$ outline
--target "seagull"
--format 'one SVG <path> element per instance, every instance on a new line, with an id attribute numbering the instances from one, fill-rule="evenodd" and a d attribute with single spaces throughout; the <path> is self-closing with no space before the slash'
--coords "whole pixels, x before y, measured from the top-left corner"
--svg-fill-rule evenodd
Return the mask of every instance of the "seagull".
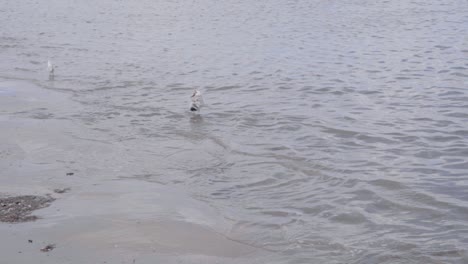
<path id="1" fill-rule="evenodd" d="M 56 67 L 50 60 L 48 60 L 47 69 L 49 73 L 49 76 L 53 76 L 54 75 L 54 71 Z"/>
<path id="2" fill-rule="evenodd" d="M 196 89 L 195 89 L 191 97 L 191 101 L 190 110 L 192 112 L 199 112 L 204 103 L 202 95 L 200 91 Z"/>

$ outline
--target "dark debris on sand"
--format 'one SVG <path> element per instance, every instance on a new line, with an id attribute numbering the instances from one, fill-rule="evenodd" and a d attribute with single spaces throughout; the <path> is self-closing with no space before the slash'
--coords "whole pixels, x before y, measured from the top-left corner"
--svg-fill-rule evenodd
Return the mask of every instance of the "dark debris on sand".
<path id="1" fill-rule="evenodd" d="M 40 250 L 40 251 L 44 252 L 48 252 L 54 249 L 55 248 L 55 244 L 48 244 L 48 245 Z"/>
<path id="2" fill-rule="evenodd" d="M 54 189 L 54 192 L 57 193 L 61 194 L 67 192 L 71 190 L 71 188 L 66 188 L 62 189 Z"/>
<path id="3" fill-rule="evenodd" d="M 39 217 L 31 215 L 32 211 L 43 208 L 49 206 L 51 202 L 55 200 L 55 199 L 49 196 L 45 196 L 23 195 L 25 196 L 20 196 L 0 197 L 0 222 L 16 223 L 36 220 Z"/>

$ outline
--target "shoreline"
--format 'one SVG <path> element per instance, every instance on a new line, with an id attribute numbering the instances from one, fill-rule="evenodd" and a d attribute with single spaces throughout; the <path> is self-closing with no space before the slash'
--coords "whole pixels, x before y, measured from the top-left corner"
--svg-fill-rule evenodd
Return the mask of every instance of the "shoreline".
<path id="1" fill-rule="evenodd" d="M 37 259 L 42 263 L 81 263 L 97 263 L 101 261 L 111 263 L 130 257 L 123 263 L 153 263 L 154 259 L 163 259 L 166 263 L 182 261 L 186 259 L 202 259 L 209 262 L 225 262 L 257 252 L 257 248 L 238 242 L 229 236 L 227 231 L 232 228 L 232 223 L 219 216 L 217 212 L 205 203 L 195 200 L 182 189 L 161 185 L 130 177 L 122 178 L 112 165 L 117 163 L 122 151 L 117 143 L 112 144 L 80 138 L 92 138 L 95 133 L 66 117 L 80 110 L 80 105 L 62 94 L 47 90 L 26 82 L 0 81 L 0 102 L 2 106 L 0 121 L 3 136 L 0 140 L 0 145 L 4 150 L 0 164 L 4 169 L 0 176 L 0 194 L 10 196 L 36 195 L 51 198 L 43 203 L 31 207 L 33 217 L 24 219 L 36 221 L 16 223 L 0 223 L 0 231 L 4 237 L 0 242 L 0 254 L 7 263 L 26 263 L 28 259 Z M 42 250 L 51 245 L 55 245 L 49 250 Z M 109 159 L 110 163 L 103 162 Z"/>

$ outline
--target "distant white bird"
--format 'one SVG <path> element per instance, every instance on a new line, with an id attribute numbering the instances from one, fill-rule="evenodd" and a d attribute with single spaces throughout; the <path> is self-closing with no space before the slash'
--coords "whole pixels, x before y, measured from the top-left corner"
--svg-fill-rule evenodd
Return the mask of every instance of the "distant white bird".
<path id="1" fill-rule="evenodd" d="M 200 91 L 195 89 L 191 97 L 191 100 L 190 111 L 195 112 L 199 112 L 204 103 L 202 95 Z"/>
<path id="2" fill-rule="evenodd" d="M 50 76 L 54 75 L 54 71 L 56 67 L 50 60 L 48 60 L 47 69 L 48 71 Z"/>

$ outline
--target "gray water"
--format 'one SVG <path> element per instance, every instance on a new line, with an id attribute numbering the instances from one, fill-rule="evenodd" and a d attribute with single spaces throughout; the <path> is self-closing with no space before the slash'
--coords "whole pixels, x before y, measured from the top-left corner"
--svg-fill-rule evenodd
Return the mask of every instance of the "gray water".
<path id="1" fill-rule="evenodd" d="M 70 95 L 73 102 L 57 111 L 42 107 L 14 116 L 70 122 L 88 132 L 75 132 L 72 147 L 86 156 L 87 147 L 79 148 L 83 138 L 112 145 L 113 151 L 71 163 L 71 154 L 63 158 L 65 163 L 89 181 L 131 179 L 151 185 L 184 190 L 186 195 L 212 209 L 217 216 L 231 223 L 222 232 L 228 239 L 262 250 L 256 262 L 277 263 L 468 263 L 468 78 L 468 2 L 464 0 L 434 1 L 309 0 L 247 1 L 242 0 L 74 1 L 18 1 L 0 0 L 0 76 L 4 79 L 22 79 L 47 89 Z M 202 91 L 206 105 L 198 117 L 188 112 L 189 98 L 194 88 Z M 50 57 L 58 66 L 54 80 L 48 80 L 45 64 Z M 96 173 L 111 170 L 112 174 Z"/>

